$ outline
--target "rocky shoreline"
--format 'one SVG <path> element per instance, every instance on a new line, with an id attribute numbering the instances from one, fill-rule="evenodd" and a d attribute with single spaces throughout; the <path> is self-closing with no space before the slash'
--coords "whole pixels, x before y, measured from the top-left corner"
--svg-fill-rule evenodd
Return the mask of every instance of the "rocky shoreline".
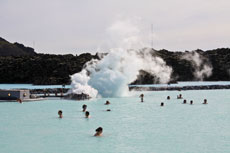
<path id="1" fill-rule="evenodd" d="M 99 53 L 95 54 L 85 53 L 78 55 L 66 54 L 68 55 L 62 55 L 46 54 L 36 53 L 33 48 L 26 47 L 22 44 L 16 43 L 11 43 L 0 37 L 0 83 L 9 84 L 26 84 L 47 85 L 66 84 L 70 84 L 71 82 L 70 76 L 81 71 L 85 64 L 93 59 L 99 60 L 108 53 Z M 197 81 L 201 80 L 206 81 L 230 81 L 230 48 L 218 48 L 216 49 L 203 51 L 198 49 L 193 51 L 179 51 L 157 50 L 151 49 L 150 53 L 152 58 L 161 58 L 167 66 L 171 67 L 173 71 L 170 77 L 170 82 L 189 81 Z M 159 78 L 141 69 L 135 81 L 129 83 L 134 84 L 151 84 L 160 83 Z M 144 48 L 140 51 L 140 55 L 146 53 Z M 199 65 L 194 62 L 194 58 L 199 61 Z M 203 73 L 204 70 L 210 73 Z M 202 76 L 199 75 L 202 70 Z"/>
<path id="2" fill-rule="evenodd" d="M 135 90 L 133 91 L 162 91 L 167 90 L 174 91 L 189 90 L 210 90 L 225 89 L 230 89 L 230 85 L 203 85 L 201 86 L 183 86 L 179 87 L 173 86 L 169 87 L 171 86 L 163 87 L 136 87 L 138 86 L 133 87 L 129 87 L 130 92 L 131 91 Z"/>
<path id="3" fill-rule="evenodd" d="M 230 85 L 204 85 L 200 86 L 184 86 L 178 87 L 174 86 L 156 87 L 143 87 L 135 86 L 129 87 L 129 90 L 132 91 L 162 91 L 167 90 L 172 91 L 189 90 L 209 90 L 226 89 L 230 89 Z M 61 93 L 66 94 L 70 88 L 49 88 L 45 89 L 31 89 L 30 92 L 32 94 L 59 94 Z"/>

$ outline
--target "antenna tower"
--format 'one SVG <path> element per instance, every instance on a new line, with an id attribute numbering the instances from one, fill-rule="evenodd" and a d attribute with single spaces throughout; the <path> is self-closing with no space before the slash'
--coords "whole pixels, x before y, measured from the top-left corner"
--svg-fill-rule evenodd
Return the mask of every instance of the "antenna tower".
<path id="1" fill-rule="evenodd" d="M 153 48 L 153 24 L 151 24 L 151 48 Z"/>

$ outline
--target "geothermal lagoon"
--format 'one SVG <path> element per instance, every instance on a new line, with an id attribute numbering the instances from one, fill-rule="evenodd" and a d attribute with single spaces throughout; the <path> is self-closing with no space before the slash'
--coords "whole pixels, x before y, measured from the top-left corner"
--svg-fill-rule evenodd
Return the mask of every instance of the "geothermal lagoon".
<path id="1" fill-rule="evenodd" d="M 18 103 L 8 102 L 1 102 L 0 105 L 0 152 L 3 153 L 51 153 L 49 152 L 62 153 L 66 152 L 93 153 L 97 152 L 104 153 L 142 153 L 228 153 L 230 149 L 230 101 L 230 90 L 193 90 L 191 91 L 158 91 L 132 92 L 129 97 L 103 98 L 96 98 L 84 101 L 78 101 L 59 99 L 47 99 L 42 101 Z M 95 129 L 100 126 L 103 127 L 103 137 L 94 137 Z M 90 112 L 91 118 L 86 119 L 82 110 L 83 103 L 88 106 L 87 110 Z M 183 99 L 176 99 L 177 94 L 182 94 L 183 98 L 187 100 L 187 104 L 182 104 Z M 63 110 L 63 118 L 59 119 L 57 114 L 58 110 Z M 142 92 L 145 96 L 142 104 L 139 96 Z M 207 105 L 201 104 L 205 98 L 209 101 Z M 112 105 L 104 105 L 106 99 L 110 101 Z M 160 102 L 164 102 L 165 106 L 160 108 Z M 193 100 L 193 105 L 188 104 L 190 100 Z M 110 112 L 104 111 L 111 108 Z M 171 99 L 167 100 L 168 95 Z"/>
<path id="2" fill-rule="evenodd" d="M 229 15 L 230 1 L 194 1 L 188 2 L 184 1 L 119 1 L 59 1 L 35 2 L 2 0 L 0 7 L 2 16 L 0 42 L 0 83 L 6 83 L 0 85 L 0 153 L 230 153 L 230 45 Z M 82 105 L 86 105 L 91 117 L 87 119 L 82 111 Z M 103 128 L 102 137 L 100 131 L 95 136 L 95 130 Z M 144 102 L 141 102 L 140 95 L 144 95 Z M 110 101 L 111 105 L 104 105 L 106 101 Z M 205 99 L 207 99 L 208 104 L 202 104 Z M 197 82 L 178 82 L 180 81 L 199 81 Z M 182 95 L 183 98 L 177 99 L 178 95 Z M 186 99 L 187 103 L 183 104 Z"/>

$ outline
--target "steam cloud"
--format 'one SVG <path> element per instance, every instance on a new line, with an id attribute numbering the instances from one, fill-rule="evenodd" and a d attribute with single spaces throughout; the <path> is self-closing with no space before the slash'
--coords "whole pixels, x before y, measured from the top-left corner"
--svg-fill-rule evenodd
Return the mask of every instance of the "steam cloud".
<path id="1" fill-rule="evenodd" d="M 137 26 L 132 25 L 130 21 L 119 21 L 114 24 L 107 30 L 112 39 L 118 40 L 118 44 L 116 41 L 113 41 L 117 48 L 110 49 L 109 53 L 99 60 L 92 60 L 86 64 L 84 69 L 79 73 L 77 73 L 71 76 L 72 81 L 71 85 L 72 85 L 71 93 L 81 94 L 82 93 L 90 95 L 92 97 L 96 97 L 98 94 L 104 97 L 115 97 L 128 96 L 129 94 L 128 84 L 136 80 L 139 74 L 139 70 L 143 70 L 153 75 L 162 83 L 167 83 L 170 79 L 172 71 L 171 67 L 167 66 L 165 62 L 160 57 L 152 56 L 154 50 L 145 48 L 146 49 L 129 49 L 133 47 L 138 48 L 138 46 L 143 48 L 143 44 L 139 36 L 140 32 Z M 112 35 L 115 34 L 115 36 Z"/>
<path id="2" fill-rule="evenodd" d="M 207 77 L 211 76 L 212 72 L 212 67 L 207 60 L 207 59 L 198 53 L 194 51 L 195 52 L 187 53 L 181 57 L 183 58 L 181 59 L 184 59 L 191 62 L 195 70 L 193 74 L 194 74 L 194 75 L 198 80 L 203 81 L 204 78 Z"/>

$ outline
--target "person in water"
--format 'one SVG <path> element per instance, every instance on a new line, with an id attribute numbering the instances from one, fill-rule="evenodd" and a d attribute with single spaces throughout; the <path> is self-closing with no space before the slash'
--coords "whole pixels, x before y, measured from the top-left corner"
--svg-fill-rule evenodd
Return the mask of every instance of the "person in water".
<path id="1" fill-rule="evenodd" d="M 164 106 L 164 103 L 162 101 L 160 106 Z"/>
<path id="2" fill-rule="evenodd" d="M 170 96 L 167 96 L 167 100 L 170 100 Z"/>
<path id="3" fill-rule="evenodd" d="M 186 102 L 186 99 L 184 99 L 183 104 L 186 104 L 187 100 Z"/>
<path id="4" fill-rule="evenodd" d="M 62 110 L 59 110 L 58 112 L 59 118 L 63 118 L 63 114 L 62 116 L 63 113 Z"/>
<path id="5" fill-rule="evenodd" d="M 109 105 L 111 103 L 107 100 L 105 104 L 105 105 Z"/>
<path id="6" fill-rule="evenodd" d="M 22 103 L 22 100 L 20 98 L 16 100 L 19 101 L 17 102 Z"/>
<path id="7" fill-rule="evenodd" d="M 90 114 L 87 110 L 85 113 L 85 117 L 88 118 L 90 118 Z"/>
<path id="8" fill-rule="evenodd" d="M 182 99 L 182 95 L 180 93 L 177 97 L 177 99 Z"/>
<path id="9" fill-rule="evenodd" d="M 107 109 L 106 111 L 111 111 L 111 109 Z"/>
<path id="10" fill-rule="evenodd" d="M 141 94 L 139 97 L 141 98 L 141 102 L 144 102 L 144 94 Z"/>
<path id="11" fill-rule="evenodd" d="M 103 128 L 101 127 L 98 127 L 95 131 L 97 132 L 93 135 L 96 136 L 102 136 Z"/>
<path id="12" fill-rule="evenodd" d="M 193 100 L 191 100 L 190 102 L 191 106 L 193 104 Z"/>
<path id="13" fill-rule="evenodd" d="M 206 100 L 205 98 L 203 104 L 209 104 L 207 102 L 207 98 Z"/>
<path id="14" fill-rule="evenodd" d="M 82 107 L 83 110 L 81 111 L 85 112 L 87 108 L 87 105 L 85 103 Z"/>

